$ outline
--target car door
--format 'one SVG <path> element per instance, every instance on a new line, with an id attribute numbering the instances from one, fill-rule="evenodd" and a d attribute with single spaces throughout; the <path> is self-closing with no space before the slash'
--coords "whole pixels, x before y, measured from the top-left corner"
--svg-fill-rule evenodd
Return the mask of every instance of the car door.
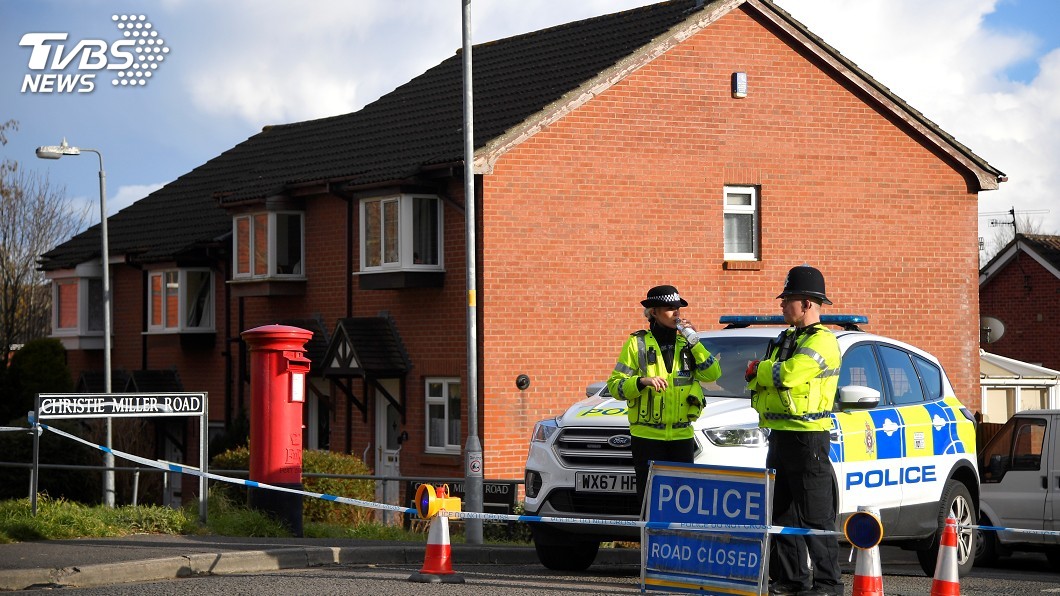
<path id="1" fill-rule="evenodd" d="M 1047 488 L 1045 510 L 1045 530 L 1060 531 L 1060 426 L 1060 416 L 1055 415 L 1047 418 L 1046 448 L 1044 456 L 1046 461 L 1044 470 L 1046 474 L 1045 480 Z M 1055 534 L 1051 536 L 1053 545 L 1060 545 L 1060 535 Z"/>
<path id="2" fill-rule="evenodd" d="M 1019 416 L 1010 421 L 1010 428 L 1003 429 L 997 442 L 991 441 L 989 450 L 984 455 L 984 482 L 982 486 L 983 498 L 999 519 L 993 521 L 997 526 L 1037 530 L 1045 529 L 1045 519 L 1052 516 L 1052 511 L 1046 512 L 1047 457 L 1044 449 L 1049 427 L 1047 418 L 1035 416 Z M 1054 538 L 1031 534 L 1008 535 L 999 531 L 999 540 L 1034 543 L 1053 542 Z"/>
<path id="3" fill-rule="evenodd" d="M 871 341 L 852 345 L 843 355 L 839 383 L 840 387 L 855 385 L 873 388 L 881 393 L 881 402 L 875 409 L 838 411 L 833 414 L 835 426 L 832 432 L 832 459 L 839 490 L 840 512 L 854 512 L 859 505 L 872 505 L 878 509 L 885 526 L 894 521 L 901 503 L 901 487 L 885 478 L 886 468 L 901 456 L 899 425 L 900 421 L 893 407 L 887 403 L 888 397 L 875 351 Z"/>

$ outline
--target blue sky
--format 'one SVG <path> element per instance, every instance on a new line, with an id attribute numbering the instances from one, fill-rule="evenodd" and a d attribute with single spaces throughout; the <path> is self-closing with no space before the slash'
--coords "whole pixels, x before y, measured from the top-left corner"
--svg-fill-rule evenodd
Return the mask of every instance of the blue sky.
<path id="1" fill-rule="evenodd" d="M 53 185 L 63 186 L 71 198 L 93 206 L 93 221 L 98 221 L 98 161 L 91 155 L 54 161 L 36 160 L 33 149 L 68 138 L 70 144 L 102 150 L 107 177 L 108 210 L 111 214 L 261 130 L 262 126 L 353 112 L 449 56 L 461 45 L 459 0 L 350 0 L 343 2 L 279 0 L 163 0 L 151 3 L 128 0 L 0 0 L 0 122 L 15 118 L 20 125 L 0 154 L 48 175 Z M 1060 183 L 1060 20 L 1059 0 L 776 0 L 779 5 L 1010 178 L 999 190 L 980 194 L 979 212 L 1034 211 L 1041 232 L 1060 234 L 1060 206 L 1055 199 Z M 109 44 L 124 38 L 113 15 L 143 15 L 159 45 L 169 49 L 142 86 L 112 86 L 113 71 L 98 70 L 91 93 L 23 93 L 32 48 L 18 45 L 26 33 L 67 33 L 69 45 L 97 39 Z M 473 34 L 476 43 L 650 3 L 646 0 L 472 0 Z M 980 217 L 980 233 L 988 243 L 995 232 L 986 216 Z M 108 65 L 120 65 L 124 59 L 108 52 Z M 74 62 L 66 74 L 89 73 Z"/>

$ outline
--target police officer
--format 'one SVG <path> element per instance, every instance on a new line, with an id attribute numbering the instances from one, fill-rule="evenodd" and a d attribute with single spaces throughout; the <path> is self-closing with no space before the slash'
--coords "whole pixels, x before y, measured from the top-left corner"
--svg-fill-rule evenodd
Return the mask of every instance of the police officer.
<path id="1" fill-rule="evenodd" d="M 827 530 L 835 530 L 835 498 L 829 459 L 829 431 L 832 427 L 831 414 L 842 359 L 836 337 L 820 323 L 822 304 L 833 304 L 826 296 L 824 277 L 819 270 L 807 264 L 790 269 L 779 297 L 786 324 L 792 325 L 768 345 L 765 360 L 749 362 L 745 376 L 753 393 L 752 404 L 760 416 L 760 426 L 770 429 L 766 466 L 776 471 L 772 523 L 780 526 Z M 843 594 L 837 537 L 833 536 L 803 536 L 779 534 L 772 536 L 770 562 L 770 594 Z"/>
<path id="2" fill-rule="evenodd" d="M 721 365 L 700 342 L 690 321 L 680 319 L 680 308 L 689 306 L 674 286 L 662 285 L 650 289 L 645 300 L 640 301 L 650 329 L 635 331 L 625 342 L 607 384 L 611 395 L 627 402 L 633 463 L 636 474 L 638 499 L 643 507 L 648 469 L 650 460 L 692 463 L 694 455 L 695 442 L 692 424 L 699 416 L 703 405 L 703 390 L 700 382 L 714 381 L 721 376 Z"/>

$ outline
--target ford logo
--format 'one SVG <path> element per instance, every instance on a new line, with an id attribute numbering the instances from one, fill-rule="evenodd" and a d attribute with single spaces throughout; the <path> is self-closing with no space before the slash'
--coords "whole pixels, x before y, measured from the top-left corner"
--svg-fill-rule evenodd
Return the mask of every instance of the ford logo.
<path id="1" fill-rule="evenodd" d="M 630 446 L 631 442 L 631 437 L 628 435 L 614 435 L 607 440 L 608 444 L 614 447 L 618 448 L 622 448 Z"/>

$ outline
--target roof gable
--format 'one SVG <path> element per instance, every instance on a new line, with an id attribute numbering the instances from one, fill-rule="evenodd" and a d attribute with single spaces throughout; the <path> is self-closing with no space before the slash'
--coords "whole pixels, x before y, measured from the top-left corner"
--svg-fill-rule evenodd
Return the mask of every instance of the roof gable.
<path id="1" fill-rule="evenodd" d="M 979 283 L 980 289 L 1017 258 L 1020 252 L 1028 255 L 1054 276 L 1060 279 L 1060 236 L 1054 235 L 1026 234 L 1017 234 L 1015 238 L 980 270 Z"/>

